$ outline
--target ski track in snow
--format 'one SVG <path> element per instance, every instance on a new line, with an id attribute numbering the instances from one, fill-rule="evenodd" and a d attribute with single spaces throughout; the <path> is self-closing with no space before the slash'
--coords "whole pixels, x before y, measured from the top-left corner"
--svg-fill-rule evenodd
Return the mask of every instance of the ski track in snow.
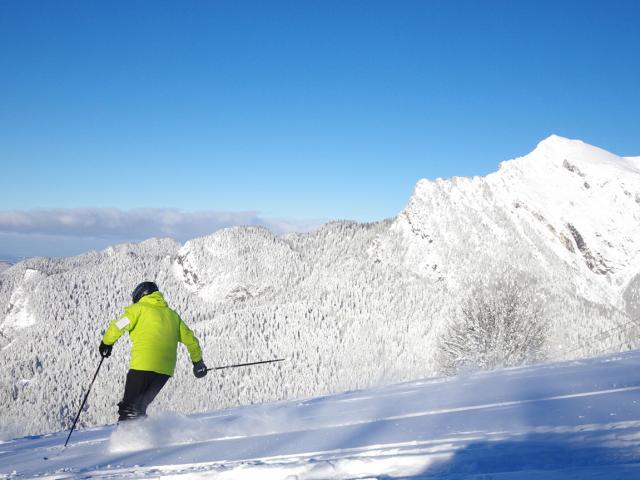
<path id="1" fill-rule="evenodd" d="M 186 417 L 169 411 L 117 428 L 106 426 L 75 432 L 67 449 L 62 448 L 67 432 L 22 438 L 0 443 L 0 478 L 174 478 L 299 480 L 380 478 L 493 480 L 538 479 L 640 479 L 640 373 L 640 350 L 607 357 L 413 382 L 305 400 L 257 405 Z"/>

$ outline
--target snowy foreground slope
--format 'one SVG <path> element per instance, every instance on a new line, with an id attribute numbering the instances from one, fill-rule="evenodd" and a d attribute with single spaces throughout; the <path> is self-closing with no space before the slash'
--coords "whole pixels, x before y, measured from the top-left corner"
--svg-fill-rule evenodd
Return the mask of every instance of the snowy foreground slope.
<path id="1" fill-rule="evenodd" d="M 640 350 L 605 357 L 413 382 L 304 400 L 248 406 L 186 417 L 175 413 L 159 413 L 136 425 L 96 427 L 76 432 L 67 450 L 61 448 L 67 433 L 21 438 L 0 444 L 0 478 L 40 477 L 49 478 L 140 478 L 159 477 L 229 479 L 348 479 L 379 478 L 507 480 L 520 479 L 639 479 L 640 471 Z"/>

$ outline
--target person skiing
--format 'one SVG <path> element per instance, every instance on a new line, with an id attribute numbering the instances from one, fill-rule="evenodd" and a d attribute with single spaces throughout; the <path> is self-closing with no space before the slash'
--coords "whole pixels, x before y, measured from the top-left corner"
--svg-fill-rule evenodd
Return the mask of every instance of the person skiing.
<path id="1" fill-rule="evenodd" d="M 176 312 L 169 307 L 155 283 L 147 281 L 137 285 L 132 294 L 133 303 L 124 309 L 124 314 L 118 319 L 112 320 L 103 337 L 99 347 L 100 356 L 107 358 L 111 355 L 113 345 L 127 330 L 133 344 L 131 349 L 130 366 L 126 379 L 123 398 L 119 405 L 119 422 L 146 416 L 146 409 L 174 373 L 176 362 L 178 341 L 186 346 L 193 364 L 193 373 L 198 379 L 207 375 L 207 368 L 202 358 L 202 353 L 198 340 Z"/>

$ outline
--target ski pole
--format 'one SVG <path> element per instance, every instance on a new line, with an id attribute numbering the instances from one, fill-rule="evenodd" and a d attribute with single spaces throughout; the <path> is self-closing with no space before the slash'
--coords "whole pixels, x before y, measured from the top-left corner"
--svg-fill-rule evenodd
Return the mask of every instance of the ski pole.
<path id="1" fill-rule="evenodd" d="M 103 362 L 106 357 L 102 356 L 100 362 L 91 382 L 84 398 L 81 406 L 76 416 L 71 429 L 65 442 L 64 447 L 66 447 L 69 440 L 75 428 L 77 422 L 80 416 L 81 412 L 85 405 L 90 392 L 94 382 L 97 376 Z"/>
<path id="2" fill-rule="evenodd" d="M 274 360 L 269 360 L 253 362 L 238 364 L 223 366 L 219 367 L 207 368 L 207 371 L 218 370 L 232 368 L 247 366 L 261 364 L 279 362 L 286 360 L 284 359 L 272 359 Z"/>

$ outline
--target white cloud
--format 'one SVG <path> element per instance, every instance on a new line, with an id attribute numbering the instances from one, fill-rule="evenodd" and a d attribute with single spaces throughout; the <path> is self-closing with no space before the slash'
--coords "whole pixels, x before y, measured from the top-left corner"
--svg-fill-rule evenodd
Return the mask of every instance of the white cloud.
<path id="1" fill-rule="evenodd" d="M 59 208 L 24 210 L 0 211 L 0 234 L 45 235 L 84 238 L 96 238 L 120 240 L 140 240 L 153 237 L 170 237 L 183 241 L 212 233 L 219 229 L 231 226 L 250 225 L 264 226 L 277 234 L 298 231 L 308 231 L 320 225 L 322 221 L 299 221 L 264 217 L 258 212 L 231 212 L 201 211 L 189 212 L 176 209 L 140 209 L 124 210 L 112 208 L 86 208 L 64 209 Z"/>

